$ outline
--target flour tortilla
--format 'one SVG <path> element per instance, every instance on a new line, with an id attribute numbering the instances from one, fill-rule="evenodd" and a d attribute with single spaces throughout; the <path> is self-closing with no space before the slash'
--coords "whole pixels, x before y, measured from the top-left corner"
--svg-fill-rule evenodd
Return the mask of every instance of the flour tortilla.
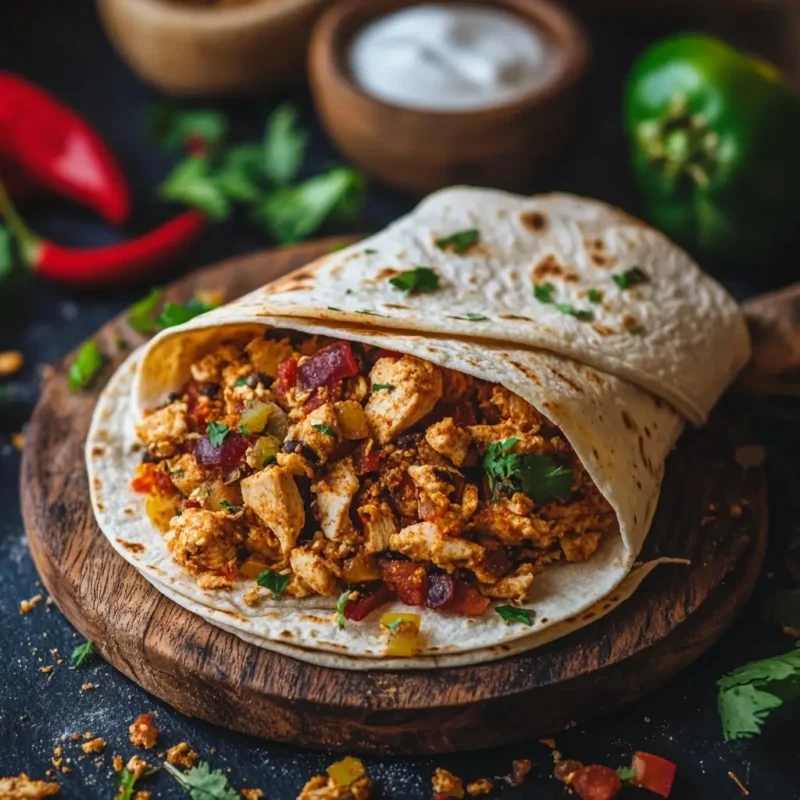
<path id="1" fill-rule="evenodd" d="M 683 398 L 683 411 L 699 422 L 749 355 L 745 325 L 733 300 L 662 236 L 595 202 L 562 196 L 528 200 L 486 190 L 458 189 L 438 193 L 387 231 L 180 327 L 163 332 L 125 362 L 100 397 L 86 446 L 94 510 L 100 526 L 116 550 L 167 596 L 207 620 L 261 646 L 317 663 L 346 668 L 420 668 L 486 661 L 534 647 L 584 625 L 628 597 L 651 567 L 633 569 L 656 508 L 666 458 L 684 425 L 684 417 L 663 399 Z M 129 483 L 140 458 L 132 425 L 186 380 L 190 363 L 229 336 L 262 333 L 265 326 L 322 334 L 385 347 L 500 384 L 524 398 L 561 428 L 591 477 L 616 512 L 619 530 L 604 536 L 600 549 L 585 563 L 552 565 L 537 575 L 526 605 L 534 611 L 534 625 L 506 625 L 491 609 L 480 618 L 466 618 L 396 604 L 386 609 L 420 613 L 423 650 L 413 659 L 386 659 L 379 612 L 339 630 L 332 598 L 271 599 L 267 590 L 255 608 L 243 600 L 253 581 L 241 582 L 232 591 L 203 590 L 171 557 Z M 620 314 L 636 313 L 647 329 L 644 337 L 622 331 L 593 340 L 585 323 L 533 301 L 529 274 L 546 249 L 533 235 L 509 227 L 529 205 L 544 214 L 554 259 L 577 278 L 557 286 L 576 304 L 586 307 L 585 289 L 599 285 L 610 299 L 596 313 L 609 327 Z M 620 265 L 624 241 L 635 241 L 636 263 L 621 266 L 640 266 L 652 281 L 621 293 L 605 268 L 586 263 L 585 251 L 575 250 L 576 237 L 605 240 L 604 251 Z M 382 270 L 407 268 L 416 263 L 432 264 L 444 278 L 440 291 L 407 299 L 377 275 Z M 430 245 L 431 239 L 461 230 L 469 223 L 480 230 L 483 255 L 445 253 Z M 478 323 L 449 319 L 469 313 L 490 317 Z M 481 289 L 473 295 L 458 288 L 474 277 Z M 518 331 L 500 313 L 530 320 Z M 520 270 L 525 262 L 527 286 L 505 274 Z M 373 311 L 381 317 L 333 311 L 328 307 Z M 694 349 L 709 349 L 707 364 L 697 358 Z M 671 277 L 682 286 L 680 293 L 668 289 Z M 690 315 L 689 296 L 698 300 L 698 308 Z M 375 263 L 366 250 L 384 252 Z M 687 274 L 676 274 L 678 263 L 685 263 Z M 675 348 L 656 346 L 675 339 Z"/>

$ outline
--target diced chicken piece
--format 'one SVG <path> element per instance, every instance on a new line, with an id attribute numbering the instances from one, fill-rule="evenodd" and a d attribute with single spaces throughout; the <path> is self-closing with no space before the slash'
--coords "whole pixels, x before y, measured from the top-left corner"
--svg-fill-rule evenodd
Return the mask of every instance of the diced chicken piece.
<path id="1" fill-rule="evenodd" d="M 496 408 L 502 419 L 512 422 L 521 432 L 537 432 L 541 429 L 543 420 L 540 414 L 531 404 L 502 386 L 497 385 L 493 387 L 490 403 Z"/>
<path id="2" fill-rule="evenodd" d="M 225 512 L 215 512 L 202 509 L 186 508 L 181 515 L 172 518 L 169 531 L 165 536 L 165 543 L 177 562 L 193 572 L 208 570 L 216 572 L 227 572 L 236 566 L 237 548 L 239 544 L 238 536 L 231 524 L 231 517 Z"/>
<path id="3" fill-rule="evenodd" d="M 192 364 L 190 368 L 193 379 L 201 383 L 218 383 L 222 381 L 224 367 L 239 360 L 241 351 L 234 344 L 223 344 L 207 355 Z"/>
<path id="4" fill-rule="evenodd" d="M 358 375 L 353 377 L 345 379 L 343 386 L 343 395 L 346 400 L 352 400 L 361 404 L 366 398 L 370 390 L 370 385 L 366 377 L 362 375 Z"/>
<path id="5" fill-rule="evenodd" d="M 409 556 L 413 561 L 430 561 L 449 572 L 453 572 L 458 567 L 471 565 L 480 562 L 484 555 L 484 548 L 470 541 L 443 535 L 438 526 L 431 522 L 421 522 L 403 528 L 399 533 L 390 537 L 390 548 Z"/>
<path id="6" fill-rule="evenodd" d="M 177 446 L 183 442 L 189 430 L 188 421 L 188 406 L 183 402 L 174 402 L 162 408 L 146 414 L 143 420 L 136 427 L 136 432 L 140 440 L 146 444 L 152 455 L 161 458 L 169 457 L 177 451 Z"/>
<path id="7" fill-rule="evenodd" d="M 358 514 L 364 527 L 365 542 L 364 549 L 367 554 L 381 553 L 389 548 L 391 537 L 398 532 L 394 516 L 389 504 L 383 503 L 368 503 L 358 508 Z"/>
<path id="8" fill-rule="evenodd" d="M 332 540 L 344 538 L 353 532 L 353 527 L 349 516 L 351 501 L 360 487 L 351 458 L 345 458 L 332 464 L 323 478 L 312 485 L 312 492 L 316 494 L 317 501 L 316 506 L 321 529 L 327 538 Z"/>
<path id="9" fill-rule="evenodd" d="M 276 457 L 277 463 L 290 474 L 300 477 L 304 476 L 313 479 L 316 474 L 312 464 L 298 452 L 287 453 L 285 452 L 279 452 Z"/>
<path id="10" fill-rule="evenodd" d="M 298 423 L 290 428 L 287 437 L 287 441 L 300 441 L 315 453 L 319 462 L 324 464 L 335 450 L 340 435 L 339 422 L 332 404 L 326 403 L 310 413 Z"/>
<path id="11" fill-rule="evenodd" d="M 287 339 L 278 341 L 270 339 L 254 338 L 246 345 L 245 350 L 255 370 L 273 378 L 277 375 L 277 369 L 280 364 L 296 355 L 294 348 Z"/>
<path id="12" fill-rule="evenodd" d="M 284 591 L 284 594 L 295 599 L 301 599 L 314 594 L 314 590 L 296 574 L 292 574 L 288 585 Z"/>
<path id="13" fill-rule="evenodd" d="M 601 534 L 598 532 L 586 532 L 581 534 L 567 534 L 560 539 L 559 543 L 564 554 L 565 558 L 568 562 L 579 562 L 584 561 L 595 552 L 598 546 Z"/>
<path id="14" fill-rule="evenodd" d="M 343 438 L 349 440 L 358 440 L 366 438 L 369 434 L 366 416 L 362 407 L 359 403 L 354 400 L 347 400 L 334 403 L 334 409 L 339 425 L 339 429 Z"/>
<path id="15" fill-rule="evenodd" d="M 304 546 L 295 548 L 291 553 L 290 562 L 292 569 L 297 576 L 317 593 L 323 596 L 332 596 L 338 594 L 339 586 L 337 576 L 330 562 L 308 548 Z"/>
<path id="16" fill-rule="evenodd" d="M 60 790 L 59 784 L 31 779 L 26 773 L 22 772 L 18 776 L 0 778 L 0 797 L 9 800 L 39 800 L 59 794 Z"/>
<path id="17" fill-rule="evenodd" d="M 514 438 L 518 440 L 514 447 L 514 452 L 525 454 L 543 454 L 555 452 L 552 442 L 533 432 L 523 432 L 512 423 L 508 422 L 503 422 L 496 425 L 473 425 L 466 427 L 473 441 L 482 452 L 491 444 L 502 442 L 510 438 Z"/>
<path id="18" fill-rule="evenodd" d="M 496 599 L 506 599 L 522 602 L 526 599 L 534 578 L 530 565 L 525 565 L 513 574 L 502 578 L 492 585 L 482 584 L 478 587 L 483 595 Z"/>
<path id="19" fill-rule="evenodd" d="M 454 424 L 453 418 L 449 417 L 428 427 L 425 436 L 426 441 L 436 452 L 448 458 L 457 466 L 462 466 L 466 458 L 471 440 L 469 431 Z"/>
<path id="20" fill-rule="evenodd" d="M 542 548 L 550 546 L 556 539 L 552 527 L 547 521 L 534 517 L 524 516 L 516 514 L 501 504 L 495 503 L 477 513 L 472 520 L 472 527 L 477 532 L 491 536 L 508 545 L 517 546 L 527 540 Z"/>
<path id="21" fill-rule="evenodd" d="M 293 475 L 278 465 L 272 465 L 240 481 L 243 500 L 275 534 L 280 542 L 282 552 L 285 554 L 292 550 L 305 523 L 305 513 L 302 499 Z"/>
<path id="22" fill-rule="evenodd" d="M 459 402 L 472 393 L 475 386 L 475 379 L 471 376 L 457 371 L 446 369 L 442 369 L 443 377 L 443 391 L 442 400 L 447 403 L 454 404 Z"/>
<path id="23" fill-rule="evenodd" d="M 175 486 L 186 498 L 204 484 L 208 477 L 206 470 L 198 464 L 193 454 L 187 453 L 170 460 L 168 464 L 168 475 Z"/>
<path id="24" fill-rule="evenodd" d="M 246 526 L 245 545 L 248 550 L 265 557 L 271 562 L 280 559 L 282 550 L 280 542 L 273 532 L 258 516 L 252 508 L 244 506 L 244 521 Z"/>
<path id="25" fill-rule="evenodd" d="M 387 385 L 393 388 L 372 392 L 365 408 L 368 423 L 381 443 L 387 443 L 399 433 L 414 425 L 431 411 L 442 396 L 442 371 L 434 365 L 409 355 L 405 355 L 398 359 L 386 357 L 377 360 L 370 373 L 371 385 Z"/>

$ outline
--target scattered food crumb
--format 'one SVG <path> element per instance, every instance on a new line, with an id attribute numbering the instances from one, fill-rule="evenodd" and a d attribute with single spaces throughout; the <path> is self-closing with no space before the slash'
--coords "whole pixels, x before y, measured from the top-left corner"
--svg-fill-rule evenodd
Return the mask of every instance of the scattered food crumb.
<path id="1" fill-rule="evenodd" d="M 94 734 L 92 731 L 88 731 L 83 734 L 83 739 L 88 740 L 94 738 Z"/>
<path id="2" fill-rule="evenodd" d="M 523 784 L 532 767 L 531 761 L 527 759 L 521 759 L 512 761 L 512 770 L 510 775 L 506 775 L 500 778 L 513 787 L 518 787 Z M 554 750 L 554 755 L 559 752 Z"/>
<path id="3" fill-rule="evenodd" d="M 133 800 L 151 800 L 152 795 L 149 790 L 138 790 L 134 795 Z"/>
<path id="4" fill-rule="evenodd" d="M 442 795 L 449 798 L 464 798 L 464 793 L 463 782 L 460 778 L 447 770 L 437 767 L 432 779 L 432 785 L 434 793 Z"/>
<path id="5" fill-rule="evenodd" d="M 129 736 L 132 744 L 148 749 L 155 749 L 157 742 L 159 733 L 159 729 L 153 724 L 153 712 L 147 712 L 137 717 L 129 727 Z"/>
<path id="6" fill-rule="evenodd" d="M 542 738 L 538 740 L 542 744 L 548 747 L 552 750 L 556 749 L 556 743 L 554 739 L 550 738 Z"/>
<path id="7" fill-rule="evenodd" d="M 25 441 L 25 437 L 24 433 L 20 432 L 16 432 L 11 435 L 10 441 L 12 445 L 17 451 L 21 451 L 24 449 Z"/>
<path id="8" fill-rule="evenodd" d="M 216 289 L 199 289 L 195 295 L 195 299 L 207 305 L 216 306 L 222 305 L 224 301 L 224 294 L 222 290 Z"/>
<path id="9" fill-rule="evenodd" d="M 471 796 L 476 796 L 489 794 L 492 791 L 493 787 L 492 781 L 487 778 L 482 778 L 468 784 L 466 788 L 467 793 Z"/>
<path id="10" fill-rule="evenodd" d="M 105 748 L 106 744 L 105 739 L 98 737 L 82 744 L 81 748 L 84 753 L 88 754 L 97 753 L 101 751 Z"/>
<path id="11" fill-rule="evenodd" d="M 240 793 L 244 800 L 260 800 L 265 797 L 264 793 L 262 790 L 255 788 L 249 788 L 247 789 L 242 789 Z"/>
<path id="12" fill-rule="evenodd" d="M 38 594 L 27 600 L 22 600 L 19 607 L 22 614 L 28 613 L 32 611 L 43 599 L 42 595 Z"/>
<path id="13" fill-rule="evenodd" d="M 645 723 L 649 723 L 651 722 L 651 718 L 647 716 L 646 715 L 643 719 L 643 720 Z"/>
<path id="14" fill-rule="evenodd" d="M 150 770 L 150 765 L 138 756 L 134 754 L 128 762 L 126 766 L 126 769 L 133 774 L 136 780 L 139 780 L 144 774 Z"/>
<path id="15" fill-rule="evenodd" d="M 210 748 L 210 752 L 212 755 L 216 755 L 218 752 L 218 748 L 214 747 L 212 747 Z"/>
<path id="16" fill-rule="evenodd" d="M 369 800 L 373 783 L 367 775 L 362 762 L 356 758 L 348 756 L 328 766 L 328 776 L 314 776 L 305 785 L 296 800 L 364 800 Z"/>
<path id="17" fill-rule="evenodd" d="M 99 688 L 98 684 L 90 683 L 83 683 L 81 687 L 81 691 L 86 692 Z"/>
<path id="18" fill-rule="evenodd" d="M 254 585 L 246 592 L 242 599 L 243 599 L 244 603 L 250 607 L 256 607 L 262 602 L 262 594 L 258 585 Z"/>
<path id="19" fill-rule="evenodd" d="M 123 758 L 119 755 L 113 755 L 113 767 L 114 771 L 118 773 L 122 771 L 124 763 Z"/>
<path id="20" fill-rule="evenodd" d="M 742 516 L 743 511 L 742 507 L 739 503 L 733 502 L 730 507 L 730 516 L 733 518 L 737 518 Z"/>
<path id="21" fill-rule="evenodd" d="M 0 352 L 0 377 L 7 377 L 15 374 L 21 370 L 24 364 L 24 356 L 20 351 L 14 350 Z"/>
<path id="22" fill-rule="evenodd" d="M 749 796 L 751 794 L 747 788 L 735 774 L 729 770 L 728 775 L 730 778 L 736 785 L 744 797 L 745 796 Z"/>
<path id="23" fill-rule="evenodd" d="M 198 753 L 192 750 L 190 746 L 187 742 L 181 742 L 168 749 L 166 756 L 166 761 L 174 766 L 179 766 L 188 769 L 192 767 L 198 758 Z"/>
<path id="24" fill-rule="evenodd" d="M 50 665 L 46 665 L 39 668 L 39 672 L 50 675 L 54 670 L 54 666 Z"/>
<path id="25" fill-rule="evenodd" d="M 60 785 L 32 779 L 23 771 L 19 776 L 15 777 L 0 778 L 0 796 L 5 800 L 41 800 L 59 793 Z"/>

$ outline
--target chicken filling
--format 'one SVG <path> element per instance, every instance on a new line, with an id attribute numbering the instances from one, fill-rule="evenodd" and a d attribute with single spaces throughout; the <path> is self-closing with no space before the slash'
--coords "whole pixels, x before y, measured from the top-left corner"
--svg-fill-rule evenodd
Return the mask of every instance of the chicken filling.
<path id="1" fill-rule="evenodd" d="M 146 414 L 136 431 L 145 449 L 132 486 L 146 496 L 146 509 L 177 563 L 189 571 L 203 588 L 226 589 L 239 580 L 256 580 L 278 597 L 346 596 L 345 617 L 356 621 L 392 599 L 468 616 L 483 614 L 492 599 L 515 603 L 525 600 L 536 572 L 554 561 L 582 562 L 595 552 L 602 536 L 616 526 L 614 512 L 589 477 L 561 431 L 524 400 L 499 385 L 436 366 L 417 357 L 350 342 L 270 329 L 261 337 L 224 342 L 191 365 L 191 378 L 165 405 Z"/>

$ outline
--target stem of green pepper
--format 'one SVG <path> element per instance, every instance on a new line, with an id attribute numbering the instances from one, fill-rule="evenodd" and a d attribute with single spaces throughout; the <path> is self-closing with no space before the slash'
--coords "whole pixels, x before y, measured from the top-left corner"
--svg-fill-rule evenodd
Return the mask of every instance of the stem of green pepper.
<path id="1" fill-rule="evenodd" d="M 23 262 L 27 265 L 35 263 L 36 255 L 41 245 L 41 240 L 28 226 L 19 214 L 9 196 L 4 184 L 0 178 L 0 217 L 4 218 L 10 230 L 17 240 Z"/>

